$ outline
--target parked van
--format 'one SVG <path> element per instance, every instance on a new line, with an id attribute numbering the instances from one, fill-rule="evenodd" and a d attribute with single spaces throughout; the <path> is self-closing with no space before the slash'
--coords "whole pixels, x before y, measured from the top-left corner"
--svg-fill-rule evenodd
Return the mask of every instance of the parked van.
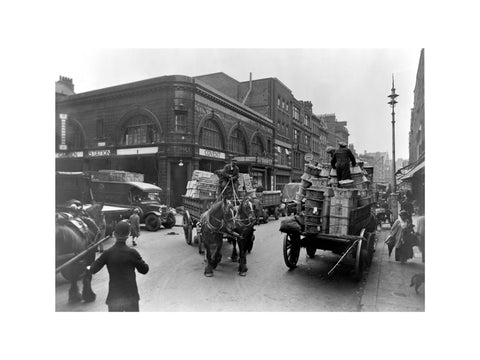
<path id="1" fill-rule="evenodd" d="M 111 181 L 91 180 L 91 186 L 94 198 L 99 202 L 104 202 L 105 204 L 117 206 L 127 206 L 133 209 L 137 208 L 139 211 L 140 222 L 145 224 L 148 231 L 156 231 L 162 226 L 166 228 L 172 228 L 175 224 L 175 210 L 166 206 L 161 204 L 160 199 L 161 188 L 152 184 L 141 182 L 123 182 Z"/>

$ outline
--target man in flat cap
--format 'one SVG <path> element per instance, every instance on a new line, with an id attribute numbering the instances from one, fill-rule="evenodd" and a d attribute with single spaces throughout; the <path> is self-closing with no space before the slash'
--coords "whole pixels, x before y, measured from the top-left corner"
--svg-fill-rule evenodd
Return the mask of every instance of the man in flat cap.
<path id="1" fill-rule="evenodd" d="M 332 169 L 336 169 L 337 175 L 337 181 L 346 180 L 351 180 L 350 163 L 354 166 L 356 166 L 356 162 L 355 158 L 353 154 L 349 148 L 347 148 L 347 144 L 343 142 L 339 142 L 339 148 L 334 152 L 331 162 Z"/>
<path id="2" fill-rule="evenodd" d="M 229 185 L 229 181 L 231 181 L 232 188 L 230 189 L 238 195 L 239 175 L 239 169 L 237 165 L 237 160 L 233 157 L 230 158 L 230 163 L 224 166 L 223 170 L 221 172 L 221 177 L 220 181 L 222 188 L 222 192 L 225 187 Z M 228 198 L 233 198 L 233 194 L 228 194 Z"/>
<path id="3" fill-rule="evenodd" d="M 136 280 L 135 270 L 142 274 L 146 274 L 149 270 L 149 266 L 145 262 L 136 250 L 126 245 L 126 241 L 130 234 L 130 223 L 126 220 L 121 220 L 115 227 L 114 235 L 116 239 L 116 243 L 104 252 L 91 266 L 90 271 L 93 275 L 99 271 L 106 265 L 109 273 L 109 289 L 106 301 L 109 312 L 139 312 L 139 295 Z"/>

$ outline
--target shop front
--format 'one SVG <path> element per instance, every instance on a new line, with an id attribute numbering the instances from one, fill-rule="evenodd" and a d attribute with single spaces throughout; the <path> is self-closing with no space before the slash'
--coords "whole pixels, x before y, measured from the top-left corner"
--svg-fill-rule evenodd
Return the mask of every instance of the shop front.
<path id="1" fill-rule="evenodd" d="M 204 171 L 210 172 L 214 172 L 217 170 L 222 170 L 228 161 L 226 153 L 217 150 L 213 150 L 199 147 L 198 151 L 199 159 L 199 165 L 198 169 Z"/>
<path id="2" fill-rule="evenodd" d="M 241 173 L 247 173 L 251 176 L 252 186 L 256 188 L 260 186 L 265 190 L 272 190 L 272 160 L 266 157 L 242 156 L 236 156 L 235 159 L 236 159 Z"/>
<path id="3" fill-rule="evenodd" d="M 275 190 L 283 190 L 284 186 L 289 183 L 291 182 L 291 175 L 289 170 L 281 169 L 276 169 L 275 175 L 276 183 Z"/>

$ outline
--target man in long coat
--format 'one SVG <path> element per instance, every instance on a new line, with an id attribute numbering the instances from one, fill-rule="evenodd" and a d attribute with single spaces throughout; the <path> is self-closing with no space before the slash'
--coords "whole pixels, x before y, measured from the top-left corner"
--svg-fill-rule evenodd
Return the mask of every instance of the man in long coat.
<path id="1" fill-rule="evenodd" d="M 139 312 L 139 295 L 136 281 L 135 268 L 140 274 L 145 274 L 149 271 L 149 267 L 136 250 L 127 246 L 126 243 L 130 233 L 130 225 L 128 221 L 124 220 L 117 223 L 114 233 L 117 242 L 111 247 L 102 253 L 102 255 L 91 265 L 90 272 L 94 274 L 101 270 L 104 265 L 106 265 L 109 273 L 109 289 L 106 301 L 109 312 L 123 312 L 127 311 L 134 312 Z"/>
<path id="2" fill-rule="evenodd" d="M 223 170 L 221 172 L 221 178 L 220 183 L 221 181 L 222 191 L 229 183 L 230 179 L 233 186 L 232 190 L 234 190 L 236 194 L 238 194 L 239 174 L 239 169 L 237 165 L 237 160 L 233 158 L 232 158 L 230 163 L 224 166 Z"/>
<path id="3" fill-rule="evenodd" d="M 337 181 L 346 180 L 351 180 L 350 163 L 354 166 L 356 166 L 356 161 L 354 156 L 350 149 L 347 148 L 347 144 L 343 142 L 339 142 L 339 148 L 335 152 L 332 158 L 331 163 L 332 168 L 336 169 L 337 177 Z"/>

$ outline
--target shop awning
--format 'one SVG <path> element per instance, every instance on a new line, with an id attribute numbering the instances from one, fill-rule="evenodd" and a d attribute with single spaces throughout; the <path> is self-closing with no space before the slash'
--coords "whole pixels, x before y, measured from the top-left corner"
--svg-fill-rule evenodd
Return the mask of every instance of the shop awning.
<path id="1" fill-rule="evenodd" d="M 402 181 L 409 179 L 415 176 L 416 173 L 421 170 L 425 168 L 425 162 L 424 160 L 407 172 L 399 177 L 399 180 Z"/>

